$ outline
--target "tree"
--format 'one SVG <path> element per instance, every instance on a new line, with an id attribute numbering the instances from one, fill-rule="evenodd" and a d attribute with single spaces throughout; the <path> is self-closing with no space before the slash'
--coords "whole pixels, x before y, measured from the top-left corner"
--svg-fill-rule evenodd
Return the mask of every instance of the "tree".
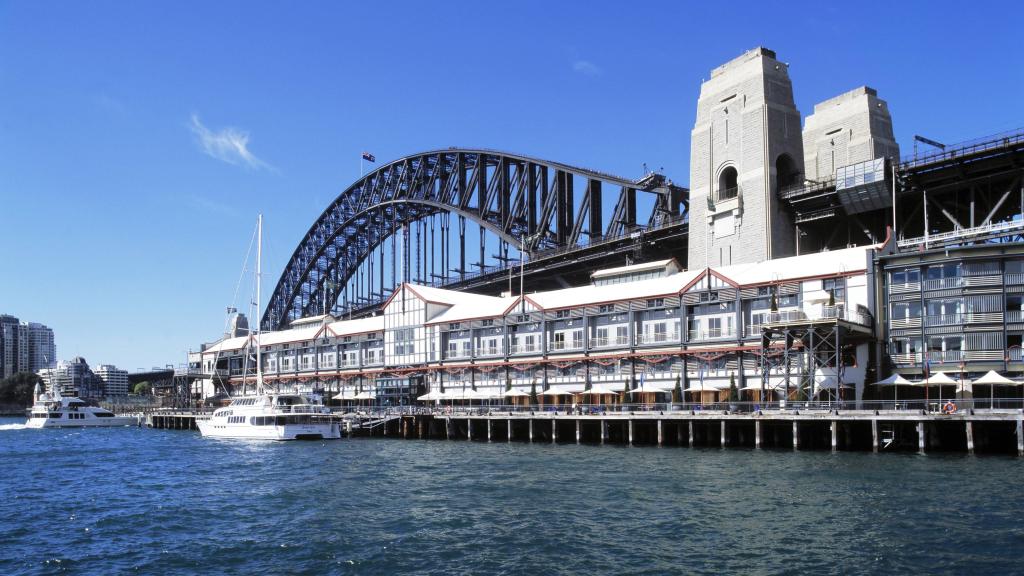
<path id="1" fill-rule="evenodd" d="M 738 401 L 738 391 L 735 378 L 735 373 L 730 374 L 729 392 L 728 396 L 730 402 L 734 402 Z"/>
<path id="2" fill-rule="evenodd" d="M 681 375 L 677 377 L 672 393 L 672 403 L 678 403 L 682 401 Z"/>
<path id="3" fill-rule="evenodd" d="M 147 381 L 143 381 L 136 384 L 133 390 L 134 394 L 139 395 L 147 396 L 152 394 L 152 388 L 151 384 Z"/>
<path id="4" fill-rule="evenodd" d="M 35 374 L 30 372 L 19 372 L 6 379 L 0 380 L 0 403 L 12 404 L 24 406 L 32 405 L 35 386 L 42 383 L 42 378 Z"/>
<path id="5" fill-rule="evenodd" d="M 538 398 L 536 386 L 536 378 L 531 381 L 530 397 L 530 401 L 531 405 L 538 405 Z"/>

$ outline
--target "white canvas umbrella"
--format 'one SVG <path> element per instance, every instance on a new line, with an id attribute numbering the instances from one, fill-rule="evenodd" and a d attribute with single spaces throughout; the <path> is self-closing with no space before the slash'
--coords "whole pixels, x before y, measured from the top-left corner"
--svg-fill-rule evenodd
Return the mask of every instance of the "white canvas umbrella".
<path id="1" fill-rule="evenodd" d="M 934 385 L 938 386 L 949 385 L 955 385 L 959 383 L 958 381 L 951 378 L 944 372 L 936 372 L 924 380 L 910 383 L 916 386 L 930 386 Z"/>
<path id="2" fill-rule="evenodd" d="M 352 399 L 359 400 L 371 400 L 376 399 L 375 393 L 368 391 L 364 391 L 352 397 Z"/>
<path id="3" fill-rule="evenodd" d="M 502 396 L 507 398 L 512 397 L 512 398 L 519 397 L 529 397 L 529 393 L 517 388 L 512 388 L 514 389 L 507 390 L 502 393 Z"/>
<path id="4" fill-rule="evenodd" d="M 646 382 L 642 382 L 637 388 L 630 390 L 629 394 L 650 393 L 665 393 L 669 391 L 665 389 Z"/>
<path id="5" fill-rule="evenodd" d="M 620 382 L 618 389 L 614 389 L 609 385 L 601 383 L 597 383 L 592 385 L 591 389 L 583 391 L 581 394 L 586 395 L 594 395 L 617 394 L 622 391 L 622 386 Z"/>
<path id="6" fill-rule="evenodd" d="M 1010 379 L 998 374 L 997 372 L 991 370 L 968 384 L 973 387 L 974 384 L 989 385 L 990 387 L 990 408 L 994 402 L 994 389 L 996 385 L 1021 385 L 1022 383 Z"/>

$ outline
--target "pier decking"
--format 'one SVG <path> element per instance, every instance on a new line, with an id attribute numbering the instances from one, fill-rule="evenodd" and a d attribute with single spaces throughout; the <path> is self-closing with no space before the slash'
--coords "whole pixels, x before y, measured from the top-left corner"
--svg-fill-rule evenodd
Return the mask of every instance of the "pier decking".
<path id="1" fill-rule="evenodd" d="M 913 410 L 875 410 L 797 409 L 744 412 L 724 410 L 639 410 L 588 412 L 582 410 L 474 409 L 430 409 L 393 410 L 335 413 L 349 436 L 485 441 L 571 443 L 804 450 L 958 452 L 1015 453 L 1024 457 L 1024 409 L 965 410 L 952 414 Z M 195 430 L 197 412 L 177 411 L 147 414 L 146 426 L 160 429 Z"/>

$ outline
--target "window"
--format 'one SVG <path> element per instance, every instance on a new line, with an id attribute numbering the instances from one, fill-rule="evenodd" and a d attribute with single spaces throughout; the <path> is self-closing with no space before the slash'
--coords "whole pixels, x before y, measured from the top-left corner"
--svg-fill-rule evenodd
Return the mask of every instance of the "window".
<path id="1" fill-rule="evenodd" d="M 462 324 L 458 323 L 450 323 L 449 326 L 449 330 L 459 330 Z"/>
<path id="2" fill-rule="evenodd" d="M 614 312 L 614 305 L 612 304 L 604 304 L 599 306 L 599 313 L 609 313 Z"/>
<path id="3" fill-rule="evenodd" d="M 908 320 L 914 318 L 919 318 L 921 314 L 921 304 L 917 301 L 906 301 L 902 302 L 892 302 L 892 320 Z"/>
<path id="4" fill-rule="evenodd" d="M 583 334 L 582 330 L 574 330 L 572 333 L 573 348 L 583 348 Z"/>
<path id="5" fill-rule="evenodd" d="M 902 270 L 894 271 L 890 273 L 890 280 L 892 285 L 897 286 L 906 286 L 920 281 L 920 270 L 917 268 L 910 268 Z"/>
<path id="6" fill-rule="evenodd" d="M 560 310 L 556 311 L 555 318 L 559 319 L 568 318 L 570 314 L 570 311 L 566 309 L 567 310 Z"/>
<path id="7" fill-rule="evenodd" d="M 608 327 L 601 327 L 596 330 L 596 339 L 595 346 L 601 346 L 608 344 Z"/>
<path id="8" fill-rule="evenodd" d="M 717 302 L 719 299 L 719 293 L 716 291 L 712 291 L 708 292 L 704 292 L 700 294 L 700 302 L 704 303 L 705 302 Z"/>
<path id="9" fill-rule="evenodd" d="M 718 202 L 738 197 L 738 175 L 737 171 L 734 167 L 729 166 L 722 171 L 719 177 L 719 183 L 718 188 L 715 194 L 714 202 Z"/>
<path id="10" fill-rule="evenodd" d="M 616 326 L 616 344 L 623 345 L 628 344 L 628 327 L 624 326 Z"/>
<path id="11" fill-rule="evenodd" d="M 772 292 L 771 286 L 761 286 L 757 288 L 757 295 L 760 297 L 770 297 Z"/>
<path id="12" fill-rule="evenodd" d="M 524 323 L 529 322 L 529 316 L 527 315 L 520 315 L 516 317 L 516 321 L 520 323 Z"/>
<path id="13" fill-rule="evenodd" d="M 494 320 L 492 319 L 486 319 L 482 321 L 482 326 L 485 327 L 490 327 L 494 325 Z"/>
<path id="14" fill-rule="evenodd" d="M 961 276 L 961 263 L 946 263 L 946 264 L 930 266 L 927 268 L 926 277 L 928 280 L 932 280 L 948 278 L 956 278 Z"/>
<path id="15" fill-rule="evenodd" d="M 649 299 L 646 304 L 647 308 L 659 308 L 664 306 L 664 299 L 660 298 L 655 299 Z"/>
<path id="16" fill-rule="evenodd" d="M 525 337 L 525 351 L 534 351 L 535 347 L 535 335 L 529 335 Z"/>
<path id="17" fill-rule="evenodd" d="M 471 344 L 469 340 L 465 340 L 462 342 L 463 346 L 462 347 L 464 356 L 471 356 Z"/>
<path id="18" fill-rule="evenodd" d="M 834 278 L 832 279 L 826 279 L 822 281 L 822 286 L 823 290 L 832 294 L 837 303 L 845 301 L 845 289 L 846 283 L 844 278 Z"/>

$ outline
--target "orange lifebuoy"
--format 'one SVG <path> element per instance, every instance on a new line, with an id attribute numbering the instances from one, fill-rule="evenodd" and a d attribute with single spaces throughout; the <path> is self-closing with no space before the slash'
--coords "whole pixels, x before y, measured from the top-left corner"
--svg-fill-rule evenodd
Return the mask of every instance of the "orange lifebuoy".
<path id="1" fill-rule="evenodd" d="M 953 414 L 957 412 L 957 408 L 956 404 L 949 400 L 943 407 L 944 412 L 948 414 Z"/>

